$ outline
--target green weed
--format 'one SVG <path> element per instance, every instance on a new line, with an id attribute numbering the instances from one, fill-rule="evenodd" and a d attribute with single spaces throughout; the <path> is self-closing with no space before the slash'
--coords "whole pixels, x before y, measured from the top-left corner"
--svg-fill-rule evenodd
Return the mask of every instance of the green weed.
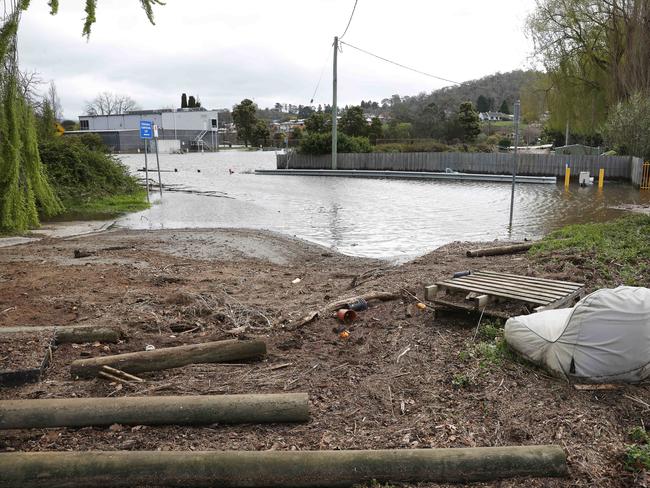
<path id="1" fill-rule="evenodd" d="M 632 441 L 638 444 L 650 444 L 650 436 L 647 432 L 644 427 L 635 427 L 629 431 L 628 435 Z"/>
<path id="2" fill-rule="evenodd" d="M 650 445 L 646 444 L 642 445 L 635 444 L 633 445 L 627 445 L 626 450 L 624 463 L 626 469 L 632 471 L 650 470 Z"/>

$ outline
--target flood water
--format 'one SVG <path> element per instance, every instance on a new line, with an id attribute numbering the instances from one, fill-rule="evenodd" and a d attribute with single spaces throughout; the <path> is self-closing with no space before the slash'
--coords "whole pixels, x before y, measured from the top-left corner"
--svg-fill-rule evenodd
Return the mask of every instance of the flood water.
<path id="1" fill-rule="evenodd" d="M 218 153 L 171 155 L 160 155 L 162 172 L 162 183 L 177 191 L 165 191 L 161 202 L 156 192 L 151 194 L 155 204 L 148 210 L 126 216 L 119 221 L 120 226 L 136 229 L 154 229 L 234 227 L 272 230 L 318 243 L 350 255 L 391 259 L 402 261 L 425 253 L 451 241 L 483 241 L 495 239 L 537 238 L 566 224 L 608 220 L 624 213 L 611 207 L 623 204 L 650 203 L 650 192 L 640 192 L 628 184 L 606 182 L 604 192 L 595 187 L 581 188 L 576 184 L 567 192 L 562 185 L 522 184 L 517 186 L 513 230 L 508 230 L 511 185 L 502 183 L 426 181 L 294 176 L 263 176 L 253 174 L 254 169 L 275 169 L 275 152 L 222 151 Z M 120 155 L 123 162 L 133 171 L 144 166 L 144 155 Z M 155 168 L 155 158 L 149 157 L 149 168 Z M 149 178 L 157 178 L 154 172 Z"/>

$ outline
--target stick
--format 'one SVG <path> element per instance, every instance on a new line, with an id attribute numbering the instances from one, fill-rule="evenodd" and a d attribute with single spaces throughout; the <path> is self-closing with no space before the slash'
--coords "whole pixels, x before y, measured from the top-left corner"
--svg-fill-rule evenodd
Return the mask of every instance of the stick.
<path id="1" fill-rule="evenodd" d="M 565 452 L 558 446 L 523 446 L 449 449 L 357 450 L 325 451 L 220 451 L 186 452 L 127 451 L 63 452 L 9 452 L 0 454 L 0 486 L 6 486 L 62 488 L 97 486 L 105 488 L 143 486 L 242 487 L 347 487 L 357 484 L 395 482 L 414 484 L 421 482 L 444 483 L 462 483 L 518 477 L 547 477 L 568 476 Z"/>
<path id="2" fill-rule="evenodd" d="M 112 368 L 109 366 L 105 365 L 101 367 L 103 371 L 125 379 L 141 383 L 145 381 L 137 376 L 132 375 L 120 370 Z"/>

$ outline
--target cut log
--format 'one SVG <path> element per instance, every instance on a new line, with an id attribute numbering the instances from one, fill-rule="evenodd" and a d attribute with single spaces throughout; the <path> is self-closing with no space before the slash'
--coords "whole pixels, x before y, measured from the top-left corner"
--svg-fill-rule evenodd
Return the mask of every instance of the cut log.
<path id="1" fill-rule="evenodd" d="M 73 377 L 81 377 L 85 378 L 96 377 L 103 366 L 109 366 L 132 374 L 174 368 L 192 364 L 228 362 L 256 358 L 266 354 L 266 343 L 258 340 L 252 341 L 227 340 L 166 348 L 79 360 L 74 361 L 71 365 L 71 373 Z"/>
<path id="2" fill-rule="evenodd" d="M 325 451 L 262 451 L 156 452 L 152 451 L 46 452 L 0 453 L 0 486 L 8 486 L 61 488 L 99 486 L 104 488 L 141 486 L 246 487 L 345 487 L 374 481 L 413 483 L 422 482 L 457 483 L 530 476 L 545 477 L 564 476 L 568 475 L 565 452 L 558 446 L 525 446 L 521 447 L 491 447 L 483 448 Z"/>
<path id="3" fill-rule="evenodd" d="M 490 256 L 501 255 L 514 254 L 527 251 L 535 244 L 533 243 L 526 243 L 524 244 L 520 244 L 487 248 L 478 249 L 474 250 L 468 250 L 466 254 L 469 257 L 477 257 Z"/>
<path id="4" fill-rule="evenodd" d="M 55 341 L 57 344 L 70 343 L 81 343 L 98 342 L 117 343 L 120 338 L 120 330 L 115 328 L 105 327 L 87 327 L 68 327 L 56 329 L 55 334 Z"/>
<path id="5" fill-rule="evenodd" d="M 0 429 L 14 429 L 68 427 L 104 426 L 115 424 L 134 425 L 188 424 L 296 422 L 309 421 L 309 408 L 307 393 L 286 394 L 217 395 L 207 396 L 171 396 L 61 399 L 11 400 L 0 401 Z"/>

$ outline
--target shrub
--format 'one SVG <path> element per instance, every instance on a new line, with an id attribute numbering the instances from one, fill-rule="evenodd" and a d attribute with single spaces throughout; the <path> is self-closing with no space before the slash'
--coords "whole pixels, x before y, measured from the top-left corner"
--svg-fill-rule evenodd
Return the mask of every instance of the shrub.
<path id="1" fill-rule="evenodd" d="M 317 155 L 330 154 L 332 147 L 332 141 L 331 134 L 315 133 L 305 133 L 301 139 L 298 151 L 302 154 Z M 372 152 L 372 146 L 367 137 L 353 137 L 339 132 L 337 139 L 337 151 L 340 153 L 367 153 Z"/>
<path id="2" fill-rule="evenodd" d="M 50 182 L 64 205 L 68 206 L 74 202 L 82 201 L 95 198 L 120 194 L 130 194 L 138 192 L 140 188 L 135 178 L 129 174 L 127 169 L 119 160 L 104 152 L 105 148 L 99 146 L 97 138 L 82 136 L 83 137 L 65 136 L 41 143 L 39 147 L 41 158 L 46 170 Z"/>

